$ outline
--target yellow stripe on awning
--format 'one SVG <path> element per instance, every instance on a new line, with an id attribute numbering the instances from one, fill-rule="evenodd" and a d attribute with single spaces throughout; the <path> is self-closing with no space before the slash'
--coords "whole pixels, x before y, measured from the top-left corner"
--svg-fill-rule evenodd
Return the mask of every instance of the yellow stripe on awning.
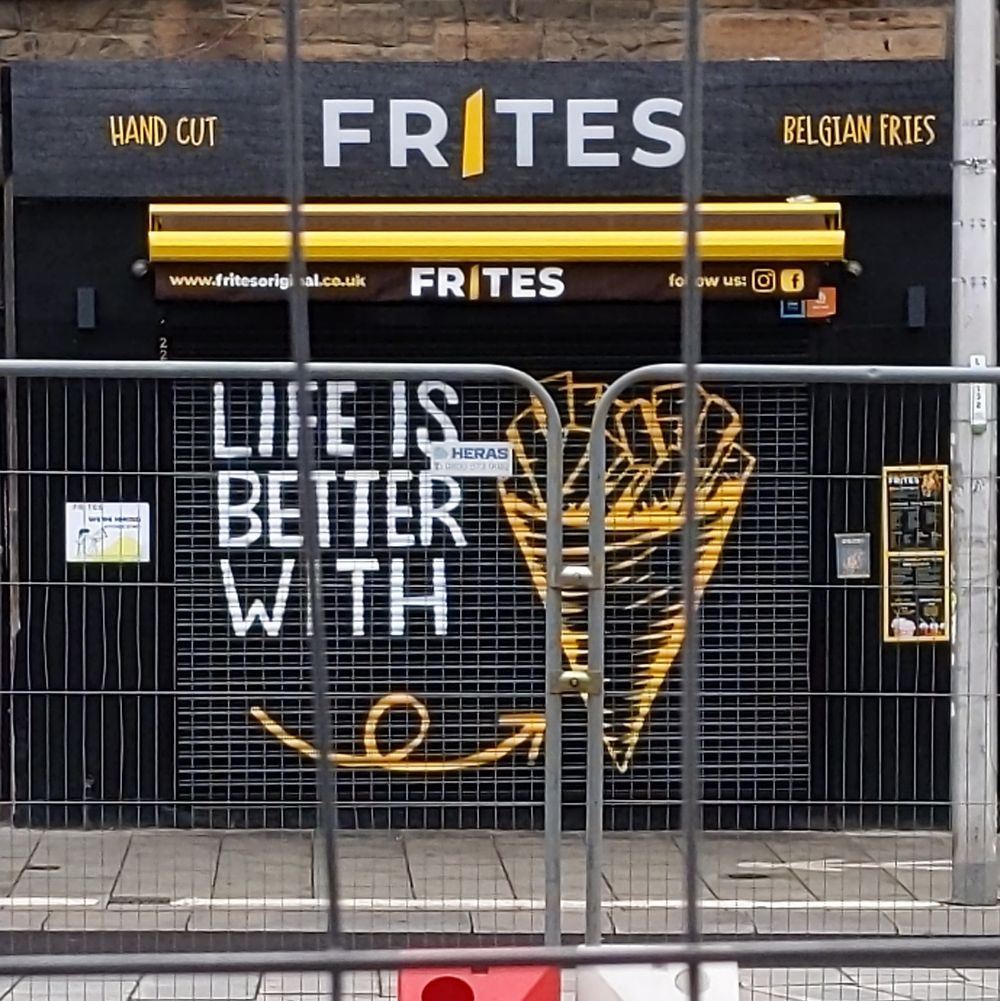
<path id="1" fill-rule="evenodd" d="M 683 204 L 677 203 L 502 204 L 498 203 L 339 204 L 304 206 L 303 253 L 309 262 L 579 262 L 678 261 L 684 257 Z M 747 203 L 704 204 L 698 246 L 704 261 L 832 261 L 843 259 L 845 236 L 838 202 Z M 287 262 L 291 250 L 285 205 L 196 205 L 151 205 L 148 252 L 152 262 Z"/>

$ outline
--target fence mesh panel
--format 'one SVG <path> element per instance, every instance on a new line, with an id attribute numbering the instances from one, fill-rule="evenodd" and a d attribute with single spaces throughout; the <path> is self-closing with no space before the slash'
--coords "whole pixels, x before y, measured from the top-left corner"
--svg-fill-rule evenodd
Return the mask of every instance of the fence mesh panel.
<path id="1" fill-rule="evenodd" d="M 305 693 L 307 622 L 300 577 L 293 566 L 282 618 L 277 609 L 284 564 L 298 555 L 287 386 L 279 380 L 143 379 L 24 379 L 16 390 L 21 435 L 3 473 L 18 505 L 17 572 L 4 581 L 21 614 L 4 698 L 13 737 L 4 772 L 16 813 L 1 842 L 8 888 L 0 914 L 9 934 L 45 932 L 31 947 L 63 952 L 82 930 L 103 948 L 174 947 L 186 940 L 214 948 L 310 947 L 326 927 L 328 898 L 316 832 L 312 719 Z M 887 640 L 885 583 L 893 583 L 894 621 L 913 581 L 881 565 L 886 529 L 915 546 L 906 484 L 885 477 L 947 464 L 948 389 L 941 387 L 721 383 L 703 387 L 699 482 L 705 573 L 702 607 L 704 835 L 699 870 L 705 933 L 761 939 L 797 935 L 1000 935 L 997 909 L 949 906 L 947 643 Z M 324 573 L 337 755 L 339 878 L 349 945 L 511 943 L 540 934 L 544 910 L 542 787 L 544 614 L 539 578 L 544 511 L 536 488 L 544 472 L 543 423 L 526 393 L 467 380 L 319 382 L 318 492 L 322 491 Z M 626 392 L 609 428 L 608 665 L 603 933 L 631 941 L 683 932 L 683 847 L 677 836 L 677 667 L 669 658 L 638 727 L 634 711 L 654 657 L 675 639 L 678 391 L 668 382 Z M 990 972 L 840 969 L 743 971 L 744 990 L 787 996 L 989 996 Z M 571 938 L 584 928 L 583 699 L 564 700 L 563 927 Z M 586 469 L 585 429 L 607 377 L 557 375 L 546 380 L 565 419 L 564 558 L 580 562 L 587 514 L 579 492 Z M 515 443 L 514 475 L 499 481 L 430 479 L 422 430 L 435 439 L 448 418 L 460 439 Z M 313 994 L 317 977 L 303 973 L 298 988 L 275 975 L 216 983 L 222 997 Z M 586 665 L 586 623 L 570 589 L 561 632 L 565 668 Z M 868 535 L 869 576 L 838 576 L 836 535 Z M 79 506 L 100 503 L 115 517 L 147 504 L 148 542 Z M 348 991 L 358 997 L 394 997 L 393 976 L 360 974 Z M 371 560 L 358 587 L 339 559 Z M 444 605 L 435 595 L 434 561 L 444 561 Z"/>

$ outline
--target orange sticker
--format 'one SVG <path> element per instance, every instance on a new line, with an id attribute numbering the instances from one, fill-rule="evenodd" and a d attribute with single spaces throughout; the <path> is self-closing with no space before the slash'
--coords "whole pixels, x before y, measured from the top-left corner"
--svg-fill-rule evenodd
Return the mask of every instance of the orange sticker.
<path id="1" fill-rule="evenodd" d="M 819 288 L 817 298 L 805 301 L 805 312 L 806 318 L 813 319 L 832 317 L 837 313 L 837 288 L 825 286 Z"/>

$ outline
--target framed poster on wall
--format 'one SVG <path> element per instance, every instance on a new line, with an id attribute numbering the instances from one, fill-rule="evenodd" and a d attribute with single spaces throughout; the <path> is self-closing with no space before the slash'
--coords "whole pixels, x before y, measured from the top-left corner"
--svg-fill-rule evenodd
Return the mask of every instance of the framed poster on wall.
<path id="1" fill-rule="evenodd" d="M 949 468 L 945 465 L 884 466 L 882 476 L 883 544 L 882 550 L 883 640 L 889 643 L 944 642 L 950 637 L 950 493 Z"/>

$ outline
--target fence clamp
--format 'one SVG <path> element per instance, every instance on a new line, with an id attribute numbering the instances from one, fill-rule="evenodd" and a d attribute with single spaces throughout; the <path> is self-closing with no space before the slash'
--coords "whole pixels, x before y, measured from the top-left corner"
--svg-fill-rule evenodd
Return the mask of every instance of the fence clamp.
<path id="1" fill-rule="evenodd" d="M 554 693 L 564 695 L 589 694 L 600 692 L 601 682 L 586 670 L 565 670 L 556 677 Z M 559 575 L 557 587 L 565 591 L 590 591 L 594 585 L 594 575 L 588 565 L 569 565 L 562 568 Z"/>
<path id="2" fill-rule="evenodd" d="M 593 694 L 600 691 L 600 683 L 589 672 L 581 670 L 568 670 L 560 673 L 556 679 L 555 694 L 565 695 L 586 694 Z"/>
<path id="3" fill-rule="evenodd" d="M 568 565 L 562 567 L 559 576 L 558 587 L 563 590 L 592 590 L 594 578 L 589 565 Z"/>

